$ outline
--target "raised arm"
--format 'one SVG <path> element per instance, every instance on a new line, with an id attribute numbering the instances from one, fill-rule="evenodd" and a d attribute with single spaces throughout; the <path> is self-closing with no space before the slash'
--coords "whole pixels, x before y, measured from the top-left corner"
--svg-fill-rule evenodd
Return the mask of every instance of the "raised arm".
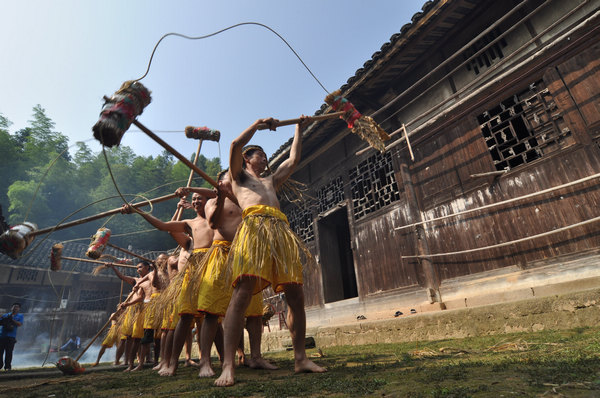
<path id="1" fill-rule="evenodd" d="M 217 198 L 208 201 L 205 207 L 205 213 L 207 221 L 212 229 L 217 229 L 219 226 L 223 212 L 226 198 L 230 198 L 233 203 L 239 207 L 237 199 L 233 193 L 231 183 L 226 177 L 218 181 L 217 192 Z"/>
<path id="2" fill-rule="evenodd" d="M 272 127 L 277 121 L 272 118 L 267 118 L 265 119 L 258 119 L 238 136 L 237 138 L 233 140 L 230 147 L 229 166 L 229 171 L 233 180 L 239 180 L 243 167 L 242 148 L 249 142 L 257 130 L 258 125 L 264 123 L 268 125 L 270 130 L 275 130 L 276 127 Z"/>
<path id="3" fill-rule="evenodd" d="M 187 223 L 182 221 L 174 221 L 164 222 L 157 218 L 147 213 L 143 212 L 138 212 L 143 218 L 156 228 L 162 231 L 172 232 L 177 233 L 190 232 Z M 130 204 L 124 204 L 121 209 L 121 213 L 126 214 L 130 214 L 136 211 L 134 209 Z"/>
<path id="4" fill-rule="evenodd" d="M 124 275 L 111 263 L 107 263 L 106 266 L 112 269 L 113 271 L 116 275 L 118 277 L 125 282 L 133 286 L 135 286 L 136 282 L 136 279 L 132 277 Z"/>
<path id="5" fill-rule="evenodd" d="M 191 238 L 187 231 L 185 232 L 174 232 L 168 231 L 171 236 L 177 243 L 180 246 L 187 250 L 191 242 Z M 178 203 L 177 206 L 178 209 L 181 208 L 181 212 L 186 209 L 191 209 L 192 206 L 183 196 Z M 175 212 L 171 220 L 172 221 L 180 221 L 176 218 L 178 217 L 178 212 Z"/>
<path id="6" fill-rule="evenodd" d="M 203 196 L 208 198 L 208 199 L 217 197 L 217 194 L 214 189 L 211 189 L 199 187 L 179 187 L 174 193 L 181 197 L 185 197 L 190 193 L 196 193 Z"/>
<path id="7" fill-rule="evenodd" d="M 303 128 L 307 122 L 307 117 L 303 115 L 301 117 L 301 122 L 296 125 L 294 137 L 290 149 L 290 153 L 289 158 L 282 162 L 273 175 L 273 182 L 276 189 L 278 189 L 290 176 L 298 164 L 301 158 L 302 136 L 302 132 Z"/>

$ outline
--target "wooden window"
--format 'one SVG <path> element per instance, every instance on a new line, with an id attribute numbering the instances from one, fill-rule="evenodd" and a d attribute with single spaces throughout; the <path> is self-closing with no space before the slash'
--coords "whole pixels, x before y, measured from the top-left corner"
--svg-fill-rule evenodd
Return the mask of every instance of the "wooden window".
<path id="1" fill-rule="evenodd" d="M 314 236 L 313 219 L 312 213 L 307 207 L 300 208 L 296 206 L 292 205 L 286 209 L 285 213 L 287 217 L 290 224 L 290 228 L 305 242 L 309 242 L 314 240 Z"/>
<path id="2" fill-rule="evenodd" d="M 465 60 L 471 59 L 466 65 L 466 69 L 477 75 L 483 70 L 490 67 L 494 62 L 504 57 L 502 50 L 507 44 L 504 38 L 497 39 L 500 33 L 498 27 L 482 37 L 475 43 L 466 50 L 463 54 Z M 492 45 L 480 54 L 475 57 L 472 56 L 490 43 L 494 43 Z"/>
<path id="3" fill-rule="evenodd" d="M 394 176 L 394 172 L 392 164 L 392 158 L 390 152 L 383 153 L 385 154 L 378 153 L 370 157 L 356 166 L 349 170 L 350 183 L 354 214 L 354 219 L 357 220 L 400 199 L 398 187 Z"/>
<path id="4" fill-rule="evenodd" d="M 526 90 L 505 99 L 496 106 L 484 112 L 477 117 L 484 138 L 492 157 L 496 170 L 509 170 L 520 165 L 525 164 L 571 145 L 575 143 L 570 130 L 563 119 L 562 114 L 542 80 L 530 85 Z"/>
<path id="5" fill-rule="evenodd" d="M 319 189 L 317 193 L 317 197 L 318 203 L 317 202 L 318 213 L 320 214 L 328 210 L 344 200 L 343 183 L 342 178 L 343 177 L 339 176 L 328 183 Z"/>

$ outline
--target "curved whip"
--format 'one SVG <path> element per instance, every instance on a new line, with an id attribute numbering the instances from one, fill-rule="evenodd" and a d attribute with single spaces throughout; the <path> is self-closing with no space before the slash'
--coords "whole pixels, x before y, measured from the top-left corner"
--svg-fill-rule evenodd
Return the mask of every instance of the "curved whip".
<path id="1" fill-rule="evenodd" d="M 208 38 L 219 34 L 234 28 L 245 25 L 254 25 L 262 27 L 270 31 L 282 40 L 298 59 L 314 79 L 328 95 L 330 93 L 319 80 L 294 49 L 278 32 L 264 24 L 256 22 L 243 22 L 225 28 L 215 32 L 206 35 L 193 37 L 178 33 L 173 32 L 163 35 L 156 44 L 149 60 L 147 69 L 143 76 L 133 81 L 134 82 L 140 81 L 148 75 L 153 58 L 158 46 L 162 40 L 169 36 L 176 36 L 191 40 L 199 40 Z"/>

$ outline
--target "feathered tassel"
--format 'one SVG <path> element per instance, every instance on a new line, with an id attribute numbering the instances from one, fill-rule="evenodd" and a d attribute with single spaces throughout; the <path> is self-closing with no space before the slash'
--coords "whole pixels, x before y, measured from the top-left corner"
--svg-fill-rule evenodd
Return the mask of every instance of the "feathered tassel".
<path id="1" fill-rule="evenodd" d="M 144 109 L 151 101 L 151 92 L 139 82 L 125 81 L 121 87 L 105 104 L 100 114 L 100 118 L 97 123 L 93 126 L 94 137 L 104 145 L 110 147 L 117 146 L 120 144 L 122 137 L 136 117 L 142 113 Z"/>
<path id="2" fill-rule="evenodd" d="M 335 110 L 345 112 L 340 118 L 346 121 L 348 128 L 353 129 L 351 131 L 369 143 L 369 145 L 383 153 L 385 149 L 384 141 L 390 140 L 390 136 L 369 116 L 364 116 L 356 110 L 353 104 L 341 96 L 341 90 L 337 90 L 325 97 L 325 102 Z"/>
<path id="3" fill-rule="evenodd" d="M 185 129 L 185 134 L 187 138 L 207 140 L 219 142 L 220 138 L 220 131 L 218 130 L 211 129 L 207 127 L 200 127 L 186 126 Z"/>

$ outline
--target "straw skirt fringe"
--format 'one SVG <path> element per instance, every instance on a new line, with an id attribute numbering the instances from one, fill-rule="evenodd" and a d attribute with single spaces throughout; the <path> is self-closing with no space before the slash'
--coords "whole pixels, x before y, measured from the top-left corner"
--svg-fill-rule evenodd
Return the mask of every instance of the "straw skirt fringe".
<path id="1" fill-rule="evenodd" d="M 232 243 L 229 257 L 232 285 L 236 285 L 240 278 L 247 276 L 257 277 L 259 281 L 255 287 L 254 293 L 258 293 L 269 285 L 273 286 L 275 292 L 281 292 L 284 284 L 303 284 L 303 264 L 309 265 L 314 263 L 313 257 L 302 241 L 290 228 L 286 217 L 278 208 L 262 205 L 248 207 L 243 213 L 243 218 Z"/>

